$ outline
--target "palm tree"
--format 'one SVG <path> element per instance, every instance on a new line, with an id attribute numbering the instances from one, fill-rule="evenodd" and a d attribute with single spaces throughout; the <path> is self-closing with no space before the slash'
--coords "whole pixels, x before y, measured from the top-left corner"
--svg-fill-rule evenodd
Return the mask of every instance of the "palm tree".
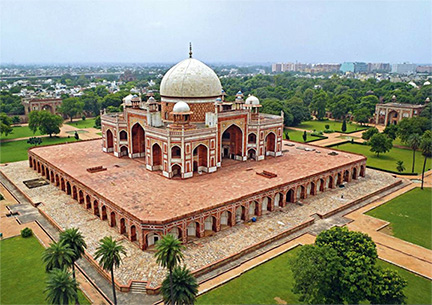
<path id="1" fill-rule="evenodd" d="M 69 245 L 73 252 L 72 261 L 72 274 L 74 279 L 76 279 L 75 272 L 75 262 L 82 257 L 87 246 L 85 242 L 84 238 L 80 232 L 75 228 L 70 228 L 60 233 L 60 241 L 64 242 L 64 243 Z M 76 300 L 76 304 L 80 304 L 77 298 Z"/>
<path id="2" fill-rule="evenodd" d="M 121 254 L 126 255 L 126 251 L 124 247 L 116 241 L 109 237 L 105 237 L 100 240 L 100 244 L 97 249 L 95 253 L 95 260 L 99 259 L 99 263 L 102 267 L 104 269 L 111 272 L 112 286 L 114 302 L 114 305 L 117 305 L 117 301 L 116 296 L 114 280 L 114 267 L 119 267 L 122 260 Z"/>
<path id="3" fill-rule="evenodd" d="M 422 135 L 421 140 L 420 148 L 424 157 L 424 162 L 422 172 L 422 178 L 421 189 L 423 189 L 424 181 L 424 174 L 426 166 L 427 158 L 428 158 L 432 157 L 432 133 L 429 129 Z"/>
<path id="4" fill-rule="evenodd" d="M 416 151 L 419 147 L 420 146 L 421 138 L 419 134 L 415 133 L 416 134 L 411 134 L 408 138 L 407 143 L 409 146 L 413 151 L 413 158 L 412 169 L 412 173 L 414 173 L 415 163 L 415 157 Z"/>
<path id="5" fill-rule="evenodd" d="M 183 260 L 183 255 L 181 251 L 185 248 L 184 247 L 179 240 L 172 235 L 164 235 L 163 238 L 156 243 L 156 248 L 157 250 L 155 254 L 156 262 L 161 266 L 168 269 L 169 273 L 170 285 L 171 293 L 171 299 L 167 300 L 171 304 L 175 304 L 172 273 L 174 268 Z"/>
<path id="6" fill-rule="evenodd" d="M 49 272 L 47 282 L 46 280 L 47 288 L 43 291 L 47 293 L 46 300 L 51 304 L 56 304 L 67 305 L 73 300 L 78 299 L 77 292 L 77 283 L 75 279 L 71 277 L 71 274 L 65 269 L 59 269 L 55 268 Z"/>
<path id="7" fill-rule="evenodd" d="M 168 303 L 171 299 L 175 300 L 174 304 L 194 304 L 198 290 L 198 285 L 195 277 L 191 274 L 190 270 L 185 266 L 181 267 L 174 267 L 172 274 L 172 283 L 174 294 L 173 299 L 171 296 L 171 285 L 169 277 L 167 276 L 162 283 L 161 289 L 163 296 L 163 300 Z"/>
<path id="8" fill-rule="evenodd" d="M 58 241 L 60 242 L 55 242 L 51 243 L 49 247 L 43 252 L 42 257 L 43 262 L 46 264 L 46 270 L 47 272 L 55 268 L 59 269 L 70 268 L 73 263 L 74 251 L 69 247 L 70 246 L 62 241 Z"/>

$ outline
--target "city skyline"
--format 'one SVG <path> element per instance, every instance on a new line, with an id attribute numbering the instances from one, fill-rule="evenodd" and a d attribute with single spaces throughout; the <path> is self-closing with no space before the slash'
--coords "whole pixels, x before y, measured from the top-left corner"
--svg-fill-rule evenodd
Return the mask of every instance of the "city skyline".
<path id="1" fill-rule="evenodd" d="M 171 63 L 187 57 L 189 41 L 193 43 L 194 57 L 209 63 L 259 63 L 290 62 L 317 63 L 341 63 L 348 61 L 428 64 L 432 62 L 432 23 L 429 17 L 432 9 L 432 3 L 428 1 L 284 1 L 210 1 L 203 3 L 192 1 L 171 2 L 103 1 L 63 1 L 59 3 L 51 1 L 14 1 L 3 0 L 1 6 L 0 63 L 5 64 L 51 64 L 130 63 Z"/>

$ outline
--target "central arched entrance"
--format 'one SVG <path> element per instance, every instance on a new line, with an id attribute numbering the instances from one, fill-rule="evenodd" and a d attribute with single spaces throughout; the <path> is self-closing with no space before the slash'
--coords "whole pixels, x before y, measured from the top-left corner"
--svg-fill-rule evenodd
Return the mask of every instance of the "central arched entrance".
<path id="1" fill-rule="evenodd" d="M 144 157 L 145 155 L 145 134 L 144 130 L 139 123 L 136 123 L 132 128 L 132 156 L 135 157 Z"/>
<path id="2" fill-rule="evenodd" d="M 193 152 L 194 166 L 193 170 L 196 171 L 207 171 L 208 163 L 208 150 L 206 146 L 202 144 L 201 144 L 195 148 Z"/>
<path id="3" fill-rule="evenodd" d="M 222 135 L 221 144 L 221 159 L 226 158 L 238 160 L 242 160 L 243 152 L 242 154 L 243 148 L 243 132 L 237 125 L 232 125 L 224 131 Z"/>
<path id="4" fill-rule="evenodd" d="M 268 134 L 265 140 L 265 155 L 268 156 L 268 155 L 275 156 L 276 146 L 276 142 L 275 144 L 276 139 L 275 134 L 271 132 L 271 133 Z"/>

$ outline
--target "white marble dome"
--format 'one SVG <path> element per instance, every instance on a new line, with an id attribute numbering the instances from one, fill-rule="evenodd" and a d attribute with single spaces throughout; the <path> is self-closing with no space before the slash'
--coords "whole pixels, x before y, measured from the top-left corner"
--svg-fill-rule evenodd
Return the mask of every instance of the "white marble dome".
<path id="1" fill-rule="evenodd" d="M 161 96 L 166 97 L 175 97 L 186 98 L 190 97 L 194 98 L 199 97 L 205 98 L 206 97 L 212 97 L 221 96 L 222 88 L 220 80 L 214 71 L 209 67 L 200 61 L 192 58 L 188 58 L 180 62 L 174 66 L 166 73 L 161 82 L 160 91 Z"/>
<path id="2" fill-rule="evenodd" d="M 260 103 L 258 98 L 252 95 L 251 95 L 246 99 L 245 104 L 252 105 L 259 105 Z"/>
<path id="3" fill-rule="evenodd" d="M 178 102 L 174 105 L 173 110 L 174 113 L 183 113 L 190 112 L 190 108 L 188 104 L 185 102 L 182 101 Z"/>

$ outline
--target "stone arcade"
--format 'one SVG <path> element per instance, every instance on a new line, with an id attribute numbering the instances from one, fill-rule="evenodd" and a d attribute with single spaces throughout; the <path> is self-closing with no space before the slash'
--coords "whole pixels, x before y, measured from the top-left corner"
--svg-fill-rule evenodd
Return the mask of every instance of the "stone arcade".
<path id="1" fill-rule="evenodd" d="M 219 78 L 208 66 L 193 58 L 189 58 L 172 67 L 162 79 L 160 91 L 161 97 L 160 103 L 150 96 L 145 102 L 138 96 L 130 96 L 124 99 L 124 113 L 102 115 L 103 140 L 83 141 L 76 143 L 29 149 L 29 165 L 48 180 L 73 197 L 79 204 L 125 236 L 144 250 L 150 247 L 165 234 L 172 234 L 186 243 L 194 239 L 212 235 L 219 231 L 271 212 L 344 183 L 365 175 L 366 158 L 359 155 L 290 142 L 282 143 L 283 117 L 259 113 L 260 103 L 256 97 L 250 96 L 244 101 L 242 92 L 238 92 L 235 102 L 225 102 Z"/>

